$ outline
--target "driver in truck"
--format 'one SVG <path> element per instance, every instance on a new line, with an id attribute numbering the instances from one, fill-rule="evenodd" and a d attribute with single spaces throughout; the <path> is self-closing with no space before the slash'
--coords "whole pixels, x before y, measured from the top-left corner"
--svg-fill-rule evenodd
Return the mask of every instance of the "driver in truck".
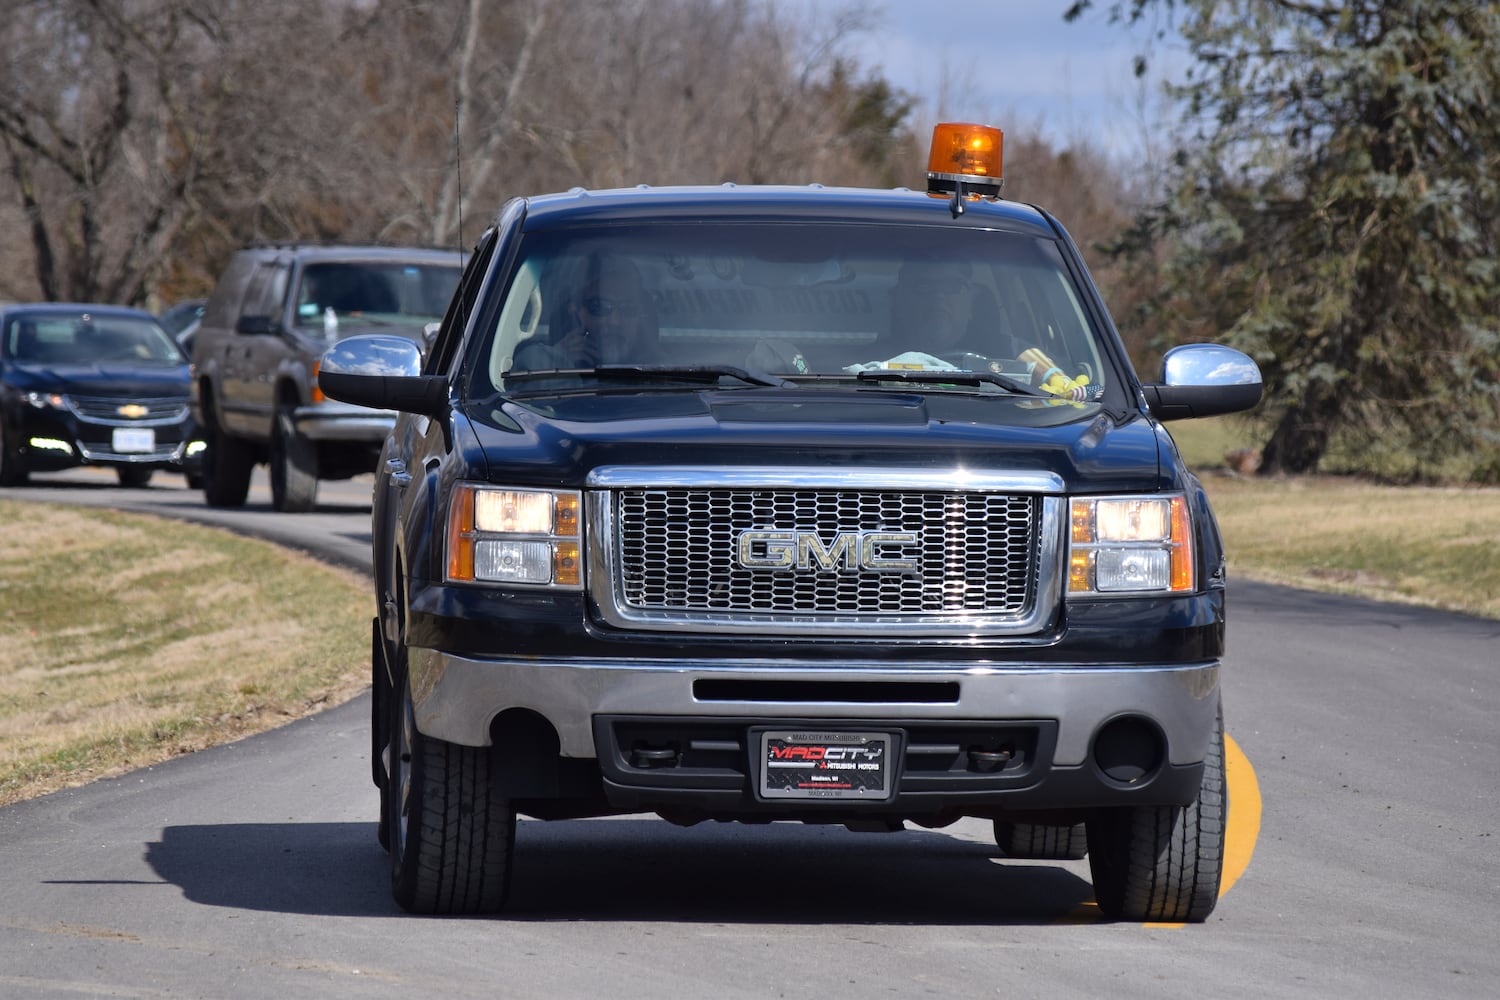
<path id="1" fill-rule="evenodd" d="M 575 297 L 565 305 L 556 330 L 544 340 L 535 337 L 519 346 L 512 365 L 519 370 L 567 369 L 590 369 L 600 364 L 649 362 L 654 331 L 649 300 L 639 268 L 627 258 L 594 256 L 587 258 L 584 279 Z"/>

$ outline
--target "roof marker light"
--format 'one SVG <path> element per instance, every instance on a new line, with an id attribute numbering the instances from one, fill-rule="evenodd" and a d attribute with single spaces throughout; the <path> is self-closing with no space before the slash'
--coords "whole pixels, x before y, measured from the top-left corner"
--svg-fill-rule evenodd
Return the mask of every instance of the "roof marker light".
<path id="1" fill-rule="evenodd" d="M 974 200 L 981 197 L 998 198 L 1003 182 L 1002 160 L 1003 146 L 1003 131 L 997 128 L 969 123 L 940 123 L 934 127 L 927 168 L 928 194 L 934 197 L 949 197 L 954 216 L 962 214 L 964 200 Z"/>

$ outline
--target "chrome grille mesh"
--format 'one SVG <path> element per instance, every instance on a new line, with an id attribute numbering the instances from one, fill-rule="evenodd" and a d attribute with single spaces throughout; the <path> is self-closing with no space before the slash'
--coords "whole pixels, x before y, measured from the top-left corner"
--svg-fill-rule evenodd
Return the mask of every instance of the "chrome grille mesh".
<path id="1" fill-rule="evenodd" d="M 683 618 L 743 614 L 774 617 L 826 616 L 849 620 L 889 618 L 893 616 L 1016 618 L 1035 604 L 1038 496 L 966 492 L 894 492 L 826 489 L 678 488 L 619 490 L 615 495 L 615 544 L 611 559 L 616 594 L 627 611 Z M 891 572 L 841 564 L 837 569 L 748 569 L 736 558 L 739 533 L 752 529 L 812 532 L 828 547 L 839 535 L 873 531 L 914 533 L 916 543 L 902 548 L 902 556 L 915 562 L 915 572 Z"/>
<path id="2" fill-rule="evenodd" d="M 188 413 L 188 401 L 184 398 L 152 398 L 134 399 L 118 397 L 100 397 L 73 395 L 66 399 L 73 412 L 83 419 L 113 425 L 136 425 L 174 423 L 185 418 Z M 141 416 L 127 417 L 119 412 L 121 407 L 128 405 L 141 406 L 145 411 Z"/>

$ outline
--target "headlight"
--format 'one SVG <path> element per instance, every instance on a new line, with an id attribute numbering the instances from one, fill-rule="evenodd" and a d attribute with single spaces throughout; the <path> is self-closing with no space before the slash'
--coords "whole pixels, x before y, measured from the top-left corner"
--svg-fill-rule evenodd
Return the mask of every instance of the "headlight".
<path id="1" fill-rule="evenodd" d="M 33 392 L 27 392 L 25 399 L 32 406 L 41 409 L 65 409 L 66 405 L 63 395 L 52 393 Z"/>
<path id="2" fill-rule="evenodd" d="M 447 539 L 447 577 L 450 581 L 513 584 L 574 589 L 581 588 L 581 496 L 577 491 L 519 490 L 463 484 L 455 488 L 449 512 Z"/>
<path id="3" fill-rule="evenodd" d="M 1195 558 L 1190 514 L 1184 495 L 1073 499 L 1070 510 L 1069 594 L 1073 596 L 1194 592 L 1195 588 Z"/>

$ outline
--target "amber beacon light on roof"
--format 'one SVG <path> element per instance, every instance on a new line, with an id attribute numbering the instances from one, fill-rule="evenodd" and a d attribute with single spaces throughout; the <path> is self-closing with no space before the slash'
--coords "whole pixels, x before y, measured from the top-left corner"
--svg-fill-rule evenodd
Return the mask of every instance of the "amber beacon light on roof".
<path id="1" fill-rule="evenodd" d="M 969 123 L 940 123 L 934 127 L 927 170 L 928 194 L 935 197 L 948 197 L 954 216 L 962 214 L 965 200 L 976 200 L 982 197 L 997 199 L 1003 183 L 1002 165 L 1003 131 L 997 128 Z"/>

